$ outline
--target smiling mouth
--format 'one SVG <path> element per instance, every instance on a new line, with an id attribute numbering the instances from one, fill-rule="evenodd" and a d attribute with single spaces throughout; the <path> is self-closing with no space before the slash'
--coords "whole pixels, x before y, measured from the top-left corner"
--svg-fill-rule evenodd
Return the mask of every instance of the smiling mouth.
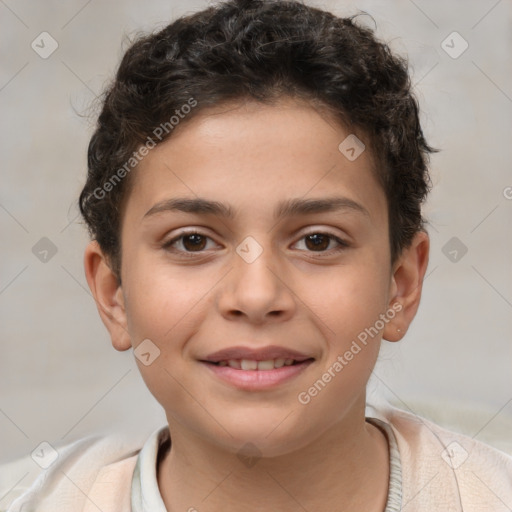
<path id="1" fill-rule="evenodd" d="M 305 359 L 301 360 L 277 358 L 278 359 L 261 360 L 239 359 L 222 360 L 217 362 L 204 361 L 215 366 L 226 367 L 244 371 L 254 370 L 261 371 L 269 371 L 284 367 L 285 366 L 291 366 L 313 361 L 313 358 Z"/>

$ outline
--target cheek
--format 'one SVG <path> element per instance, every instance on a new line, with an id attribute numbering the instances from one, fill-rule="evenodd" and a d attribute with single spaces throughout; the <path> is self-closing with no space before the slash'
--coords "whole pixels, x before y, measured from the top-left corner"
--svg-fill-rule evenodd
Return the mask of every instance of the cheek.
<path id="1" fill-rule="evenodd" d="M 366 385 L 375 365 L 380 350 L 381 334 L 380 315 L 386 311 L 387 279 L 364 264 L 360 270 L 356 267 L 340 269 L 337 279 L 326 280 L 323 294 L 318 294 L 318 302 L 315 309 L 322 320 L 322 327 L 326 342 L 326 352 L 316 375 L 311 378 L 307 386 L 300 390 L 296 400 L 307 414 L 307 418 L 323 418 L 326 425 L 333 424 L 340 419 L 351 405 L 355 403 L 366 390 Z"/>
<path id="2" fill-rule="evenodd" d="M 372 326 L 379 319 L 379 315 L 385 312 L 388 300 L 389 278 L 386 266 L 379 261 L 361 257 L 358 263 L 339 267 L 319 282 L 310 296 L 315 311 L 324 322 L 326 330 L 327 337 L 342 345 L 348 343 L 366 328 Z"/>
<path id="3" fill-rule="evenodd" d="M 218 281 L 217 274 L 213 276 L 206 272 L 198 273 L 197 268 L 173 268 L 165 262 L 140 258 L 126 259 L 126 274 L 128 278 L 125 283 L 127 291 L 125 302 L 129 332 L 136 355 L 138 345 L 144 340 L 150 340 L 149 347 L 158 355 L 151 364 L 147 366 L 137 359 L 136 361 L 142 376 L 149 390 L 164 407 L 168 405 L 164 402 L 172 396 L 172 403 L 179 409 L 181 397 L 187 402 L 179 383 L 186 381 L 186 375 L 182 375 L 185 350 L 188 340 L 196 334 L 211 305 L 211 299 L 204 294 Z"/>
<path id="4" fill-rule="evenodd" d="M 318 373 L 310 384 L 310 388 L 302 390 L 305 394 L 303 402 L 309 401 L 310 410 L 316 414 L 329 415 L 329 407 L 336 409 L 336 404 L 352 403 L 366 387 L 366 383 L 375 365 L 380 349 L 382 326 L 381 315 L 386 312 L 388 296 L 389 278 L 385 262 L 370 254 L 362 255 L 358 263 L 338 268 L 331 278 L 324 280 L 321 293 L 317 292 L 315 310 L 322 321 L 323 334 L 327 342 L 325 355 Z"/>
<path id="5" fill-rule="evenodd" d="M 130 334 L 137 345 L 137 338 L 141 339 L 148 338 L 152 339 L 159 345 L 166 345 L 176 337 L 176 333 L 183 329 L 190 317 L 197 315 L 203 306 L 203 298 L 206 290 L 210 289 L 214 283 L 213 278 L 206 272 L 198 273 L 197 269 L 172 266 L 168 264 L 160 257 L 154 257 L 150 258 L 143 254 L 126 261 L 126 309 Z"/>

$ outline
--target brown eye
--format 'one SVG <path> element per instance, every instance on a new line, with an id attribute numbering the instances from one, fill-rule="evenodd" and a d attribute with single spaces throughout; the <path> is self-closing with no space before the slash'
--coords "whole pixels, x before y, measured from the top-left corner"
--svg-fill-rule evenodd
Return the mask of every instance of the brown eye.
<path id="1" fill-rule="evenodd" d="M 295 245 L 300 246 L 299 249 L 310 253 L 314 252 L 319 253 L 319 256 L 324 254 L 327 255 L 332 255 L 338 252 L 345 250 L 349 247 L 348 243 L 334 235 L 326 232 L 310 232 L 309 234 L 305 234 Z"/>
<path id="2" fill-rule="evenodd" d="M 326 250 L 329 246 L 332 237 L 324 234 L 318 233 L 313 234 L 305 236 L 306 243 L 306 247 L 311 250 L 316 251 L 322 251 Z"/>
<path id="3" fill-rule="evenodd" d="M 183 247 L 188 251 L 199 251 L 203 249 L 206 245 L 206 237 L 199 234 L 189 234 L 191 235 L 186 235 L 182 237 Z"/>
<path id="4" fill-rule="evenodd" d="M 215 245 L 211 238 L 203 234 L 195 232 L 191 232 L 187 233 L 184 233 L 163 244 L 162 248 L 168 251 L 185 255 L 193 253 L 199 253 L 212 248 L 212 244 Z"/>

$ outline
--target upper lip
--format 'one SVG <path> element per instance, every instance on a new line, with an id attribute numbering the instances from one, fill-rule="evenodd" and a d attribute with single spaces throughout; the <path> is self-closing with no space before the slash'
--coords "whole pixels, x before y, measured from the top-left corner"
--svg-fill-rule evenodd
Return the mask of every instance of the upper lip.
<path id="1" fill-rule="evenodd" d="M 205 361 L 215 363 L 222 361 L 233 360 L 248 360 L 263 361 L 277 359 L 293 359 L 296 361 L 304 361 L 312 358 L 312 357 L 291 349 L 277 346 L 267 346 L 262 348 L 256 349 L 240 346 L 236 346 L 220 350 L 209 355 L 203 360 Z"/>

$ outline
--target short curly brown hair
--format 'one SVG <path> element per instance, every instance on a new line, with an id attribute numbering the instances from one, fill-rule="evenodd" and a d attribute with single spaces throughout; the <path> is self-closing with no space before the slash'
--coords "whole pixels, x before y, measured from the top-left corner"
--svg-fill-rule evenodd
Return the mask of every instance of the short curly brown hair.
<path id="1" fill-rule="evenodd" d="M 390 257 L 393 262 L 424 224 L 420 207 L 429 191 L 428 156 L 433 150 L 427 143 L 420 127 L 418 104 L 412 93 L 406 61 L 391 52 L 387 45 L 378 41 L 372 31 L 356 24 L 354 17 L 340 18 L 328 12 L 293 1 L 257 0 L 230 0 L 178 19 L 159 32 L 141 37 L 126 51 L 113 82 L 104 93 L 101 113 L 88 149 L 88 177 L 80 196 L 79 206 L 92 238 L 98 242 L 116 275 L 120 279 L 120 232 L 122 205 L 129 193 L 129 162 L 135 169 L 139 156 L 138 149 L 154 140 L 157 127 L 168 127 L 159 131 L 158 144 L 172 135 L 172 116 L 176 114 L 187 122 L 204 108 L 232 101 L 249 99 L 269 104 L 285 96 L 295 97 L 327 108 L 343 125 L 356 128 L 365 136 L 377 165 L 377 173 L 387 197 L 389 216 Z"/>

